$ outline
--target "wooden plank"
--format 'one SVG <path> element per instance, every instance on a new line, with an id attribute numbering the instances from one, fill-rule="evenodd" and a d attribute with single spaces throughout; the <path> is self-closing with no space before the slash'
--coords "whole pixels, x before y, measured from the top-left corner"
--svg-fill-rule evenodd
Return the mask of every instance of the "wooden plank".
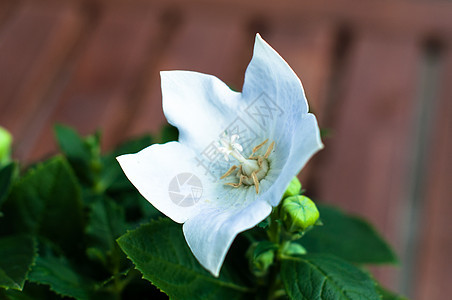
<path id="1" fill-rule="evenodd" d="M 449 268 L 452 264 L 452 230 L 450 218 L 452 214 L 452 203 L 451 199 L 452 191 L 452 142 L 451 138 L 452 124 L 452 90 L 450 84 L 450 79 L 452 75 L 452 54 L 450 47 L 445 64 L 446 70 L 443 74 L 438 106 L 436 110 L 435 126 L 433 132 L 431 143 L 431 150 L 428 156 L 425 197 L 420 222 L 421 234 L 420 250 L 417 270 L 415 270 L 416 277 L 415 288 L 415 299 L 441 299 L 452 293 L 451 279 Z"/>
<path id="2" fill-rule="evenodd" d="M 58 69 L 60 64 L 73 46 L 73 42 L 79 32 L 81 21 L 76 9 L 69 3 L 54 3 L 46 5 L 40 4 L 33 1 L 27 1 L 21 3 L 15 15 L 11 17 L 0 34 L 0 95 L 0 122 L 12 132 L 19 140 L 27 129 L 28 121 L 42 103 L 43 95 L 50 84 Z"/>
<path id="3" fill-rule="evenodd" d="M 142 66 L 148 55 L 148 48 L 158 31 L 157 17 L 151 5 L 140 5 L 132 6 L 119 4 L 112 6 L 108 5 L 101 8 L 99 23 L 78 56 L 73 73 L 61 93 L 54 95 L 58 100 L 58 104 L 46 123 L 33 150 L 29 152 L 29 159 L 36 159 L 56 149 L 54 141 L 52 128 L 54 124 L 60 122 L 76 128 L 83 134 L 89 134 L 100 128 L 103 132 L 103 141 L 107 148 L 121 140 L 125 133 L 115 126 L 127 118 L 127 107 L 134 104 L 129 101 L 128 96 L 133 90 Z"/>
<path id="4" fill-rule="evenodd" d="M 338 0 L 332 2 L 318 1 L 303 1 L 293 0 L 279 1 L 276 6 L 274 0 L 251 0 L 247 1 L 237 0 L 218 0 L 214 2 L 217 8 L 226 10 L 233 7 L 236 12 L 269 18 L 277 17 L 290 18 L 295 18 L 301 15 L 307 15 L 330 19 L 340 22 L 345 21 L 353 27 L 386 28 L 390 32 L 396 31 L 400 33 L 410 34 L 414 32 L 425 34 L 433 32 L 440 32 L 446 34 L 452 33 L 451 19 L 452 3 L 444 1 L 372 1 Z M 200 7 L 212 6 L 212 0 L 192 0 L 189 5 Z M 180 6 L 186 4 L 186 0 L 165 0 L 167 4 Z M 145 2 L 148 0 L 134 0 L 138 2 Z M 123 0 L 109 0 L 120 2 Z"/>
<path id="5" fill-rule="evenodd" d="M 264 38 L 268 37 L 267 41 L 273 46 L 288 63 L 302 81 L 309 103 L 311 111 L 315 112 L 321 124 L 325 107 L 327 84 L 331 71 L 332 60 L 334 55 L 333 50 L 336 33 L 335 24 L 321 19 L 312 19 L 300 17 L 295 20 L 281 20 L 277 23 L 273 23 Z"/>
<path id="6" fill-rule="evenodd" d="M 147 132 L 157 133 L 161 127 L 166 122 L 163 114 L 159 71 L 164 70 L 190 70 L 215 75 L 225 82 L 241 90 L 242 80 L 247 63 L 241 63 L 250 59 L 254 37 L 245 31 L 246 27 L 243 20 L 238 16 L 233 17 L 223 12 L 189 6 L 183 10 L 180 27 L 174 34 L 162 53 L 157 62 L 147 84 L 148 89 L 143 96 L 140 108 L 128 131 L 132 135 L 138 135 Z"/>
<path id="7" fill-rule="evenodd" d="M 405 178 L 410 162 L 408 158 L 413 118 L 414 87 L 417 82 L 417 63 L 419 52 L 414 39 L 393 39 L 365 32 L 360 32 L 350 55 L 353 59 L 344 74 L 344 92 L 337 101 L 340 101 L 336 109 L 336 119 L 333 125 L 333 138 L 326 141 L 326 148 L 319 155 L 323 159 L 318 166 L 319 170 L 316 186 L 319 198 L 329 203 L 342 206 L 346 210 L 361 215 L 369 219 L 398 250 L 402 248 L 398 221 L 403 208 L 408 203 L 403 203 L 407 183 Z M 397 284 L 394 272 L 390 274 L 379 275 L 384 284 L 394 288 Z"/>
<path id="8" fill-rule="evenodd" d="M 9 1 L 5 0 L 0 2 L 0 31 L 3 26 L 10 18 L 14 16 L 18 7 L 20 6 L 21 2 L 20 0 L 14 1 Z"/>

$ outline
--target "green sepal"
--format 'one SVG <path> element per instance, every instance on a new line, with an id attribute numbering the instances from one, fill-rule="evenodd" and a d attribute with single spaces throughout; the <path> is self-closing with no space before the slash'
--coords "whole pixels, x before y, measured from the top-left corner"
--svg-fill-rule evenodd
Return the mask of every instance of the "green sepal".
<path id="1" fill-rule="evenodd" d="M 285 243 L 284 243 L 280 251 L 280 256 L 283 257 L 290 256 L 294 256 L 303 255 L 307 253 L 306 249 L 298 243 L 290 241 L 289 241 Z"/>

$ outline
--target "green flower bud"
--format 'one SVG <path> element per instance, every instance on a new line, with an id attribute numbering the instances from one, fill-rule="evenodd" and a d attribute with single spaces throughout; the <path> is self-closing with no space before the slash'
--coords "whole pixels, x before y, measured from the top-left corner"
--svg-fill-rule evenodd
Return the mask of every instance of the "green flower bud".
<path id="1" fill-rule="evenodd" d="M 297 177 L 294 177 L 291 181 L 285 192 L 283 196 L 283 199 L 291 196 L 295 196 L 300 194 L 301 188 L 301 184 Z"/>
<path id="2" fill-rule="evenodd" d="M 7 163 L 10 159 L 11 146 L 12 142 L 12 137 L 10 133 L 5 129 L 2 127 L 0 127 L 0 164 Z"/>
<path id="3" fill-rule="evenodd" d="M 249 259 L 250 263 L 250 269 L 256 276 L 260 277 L 266 275 L 269 268 L 273 263 L 275 256 L 275 252 L 278 247 L 273 243 L 266 241 L 262 241 L 264 242 L 255 243 L 251 245 L 248 251 L 247 255 Z"/>
<path id="4" fill-rule="evenodd" d="M 281 219 L 287 231 L 294 233 L 295 232 L 300 232 L 304 231 L 315 224 L 319 217 L 319 212 L 316 206 L 312 200 L 305 196 L 299 195 L 289 197 L 283 200 L 281 211 Z"/>

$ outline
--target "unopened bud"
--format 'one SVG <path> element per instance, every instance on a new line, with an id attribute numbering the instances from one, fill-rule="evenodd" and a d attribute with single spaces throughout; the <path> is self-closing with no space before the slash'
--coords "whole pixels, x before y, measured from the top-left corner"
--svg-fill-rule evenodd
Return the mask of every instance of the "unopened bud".
<path id="1" fill-rule="evenodd" d="M 304 231 L 315 224 L 319 217 L 319 212 L 316 206 L 312 200 L 305 196 L 299 195 L 289 197 L 283 200 L 281 211 L 281 218 L 283 222 L 286 229 L 290 232 L 300 232 Z"/>
<path id="2" fill-rule="evenodd" d="M 5 129 L 2 127 L 0 127 L 0 164 L 7 163 L 10 159 L 11 146 L 12 142 L 12 137 L 10 133 Z"/>
<path id="3" fill-rule="evenodd" d="M 275 252 L 277 249 L 277 245 L 267 241 L 256 243 L 251 245 L 247 253 L 250 260 L 250 268 L 253 273 L 257 276 L 264 276 L 267 272 L 270 266 L 273 264 L 275 256 Z"/>
<path id="4" fill-rule="evenodd" d="M 291 181 L 285 192 L 283 196 L 283 199 L 291 196 L 295 196 L 300 194 L 301 188 L 301 184 L 297 177 L 294 177 Z"/>

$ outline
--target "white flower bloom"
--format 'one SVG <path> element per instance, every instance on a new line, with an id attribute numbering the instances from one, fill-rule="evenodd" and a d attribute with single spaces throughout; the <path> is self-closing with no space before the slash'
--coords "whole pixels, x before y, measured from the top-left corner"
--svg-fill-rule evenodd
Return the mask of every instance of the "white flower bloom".
<path id="1" fill-rule="evenodd" d="M 169 122 L 179 129 L 179 141 L 150 146 L 135 154 L 123 155 L 117 158 L 127 177 L 149 202 L 175 222 L 184 223 L 183 230 L 188 245 L 199 262 L 217 277 L 227 252 L 237 234 L 253 227 L 269 215 L 273 207 L 278 205 L 286 188 L 312 155 L 323 147 L 316 118 L 308 112 L 308 105 L 301 82 L 285 61 L 257 34 L 255 42 L 253 57 L 247 69 L 242 93 L 234 92 L 216 77 L 189 71 L 161 71 L 163 103 L 164 112 Z"/>

